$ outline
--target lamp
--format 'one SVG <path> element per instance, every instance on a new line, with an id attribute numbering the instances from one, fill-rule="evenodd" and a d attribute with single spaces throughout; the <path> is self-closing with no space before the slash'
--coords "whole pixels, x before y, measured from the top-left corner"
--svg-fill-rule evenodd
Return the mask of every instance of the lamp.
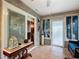
<path id="1" fill-rule="evenodd" d="M 49 7 L 51 3 L 51 1 L 49 0 L 47 0 L 47 7 Z"/>

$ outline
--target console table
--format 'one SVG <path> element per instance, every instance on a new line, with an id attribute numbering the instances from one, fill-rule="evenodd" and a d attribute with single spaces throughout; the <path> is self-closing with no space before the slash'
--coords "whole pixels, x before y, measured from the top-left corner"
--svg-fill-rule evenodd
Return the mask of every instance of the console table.
<path id="1" fill-rule="evenodd" d="M 3 54 L 9 58 L 12 59 L 16 59 L 14 58 L 19 59 L 25 59 L 23 58 L 27 57 L 28 54 L 27 49 L 29 46 L 33 44 L 33 42 L 28 42 L 30 43 L 25 43 L 21 45 L 20 44 L 17 48 L 11 49 L 6 48 L 3 50 Z"/>

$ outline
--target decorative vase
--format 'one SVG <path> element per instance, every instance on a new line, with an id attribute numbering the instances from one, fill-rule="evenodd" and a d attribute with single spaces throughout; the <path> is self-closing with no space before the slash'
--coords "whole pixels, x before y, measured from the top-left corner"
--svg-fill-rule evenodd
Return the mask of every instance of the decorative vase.
<path id="1" fill-rule="evenodd" d="M 26 39 L 25 38 L 24 43 L 28 43 L 28 40 Z"/>

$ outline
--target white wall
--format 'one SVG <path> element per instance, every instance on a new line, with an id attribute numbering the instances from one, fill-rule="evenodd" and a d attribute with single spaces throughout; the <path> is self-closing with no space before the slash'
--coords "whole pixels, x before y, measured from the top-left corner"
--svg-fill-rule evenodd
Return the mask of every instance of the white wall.
<path id="1" fill-rule="evenodd" d="M 25 32 L 26 32 L 25 35 L 25 39 L 27 39 L 27 18 L 28 20 L 27 16 L 33 17 L 35 20 L 35 36 L 34 34 L 35 38 L 34 36 L 35 43 L 35 47 L 36 46 L 40 45 L 38 44 L 39 42 L 39 36 L 37 30 L 37 18 L 31 15 L 20 9 L 10 4 L 5 1 L 3 1 L 3 5 L 2 18 L 2 19 L 1 25 L 2 24 L 1 28 L 2 26 L 1 31 L 2 35 L 1 42 L 2 40 L 1 46 L 2 44 L 1 51 L 2 49 L 1 54 L 1 58 L 3 59 L 7 59 L 7 57 L 3 55 L 3 49 L 6 48 L 7 48 L 8 42 L 7 44 L 8 40 L 8 19 L 7 21 L 8 17 L 7 19 L 8 13 L 8 9 L 9 9 L 16 12 L 21 14 L 24 15 L 25 15 L 25 26 L 26 24 L 25 29 L 26 27 Z"/>
<path id="2" fill-rule="evenodd" d="M 36 24 L 35 27 L 36 28 L 35 31 L 34 35 L 35 33 L 35 38 L 34 42 L 37 42 L 33 45 L 38 46 L 40 45 L 40 39 L 39 32 L 37 26 L 38 28 L 37 23 L 37 19 L 35 23 Z"/>

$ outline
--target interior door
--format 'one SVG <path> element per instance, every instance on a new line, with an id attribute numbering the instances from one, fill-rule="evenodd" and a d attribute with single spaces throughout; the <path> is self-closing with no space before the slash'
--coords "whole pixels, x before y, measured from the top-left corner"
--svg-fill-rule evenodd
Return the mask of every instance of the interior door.
<path id="1" fill-rule="evenodd" d="M 52 37 L 51 44 L 53 45 L 60 46 L 64 46 L 63 33 L 63 21 L 53 21 L 52 24 Z"/>

